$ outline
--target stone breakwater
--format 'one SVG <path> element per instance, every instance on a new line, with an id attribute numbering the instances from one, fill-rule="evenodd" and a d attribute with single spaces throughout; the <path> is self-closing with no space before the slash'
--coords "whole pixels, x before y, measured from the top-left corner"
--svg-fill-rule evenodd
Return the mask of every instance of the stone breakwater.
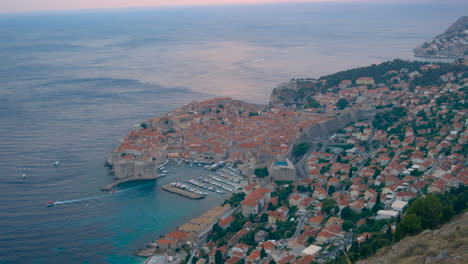
<path id="1" fill-rule="evenodd" d="M 165 185 L 161 188 L 164 190 L 171 193 L 177 194 L 184 197 L 191 199 L 202 199 L 206 197 L 202 195 L 201 195 L 177 188 L 173 186 L 169 185 Z"/>

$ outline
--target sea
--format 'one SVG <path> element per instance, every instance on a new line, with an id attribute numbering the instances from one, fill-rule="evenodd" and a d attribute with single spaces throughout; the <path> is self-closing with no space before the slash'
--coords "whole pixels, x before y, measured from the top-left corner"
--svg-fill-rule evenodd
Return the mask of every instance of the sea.
<path id="1" fill-rule="evenodd" d="M 226 96 L 254 103 L 266 103 L 274 86 L 293 78 L 316 77 L 355 67 L 364 66 L 397 58 L 413 60 L 412 49 L 442 32 L 468 10 L 467 2 L 442 2 L 399 4 L 367 3 L 357 4 L 331 3 L 126 9 L 111 9 L 25 13 L 0 13 L 0 263 L 141 263 L 145 260 L 134 255 L 135 250 L 224 201 L 225 196 L 213 194 L 200 201 L 194 201 L 160 190 L 163 184 L 202 176 L 208 174 L 202 167 L 168 164 L 169 175 L 153 182 L 137 182 L 118 187 L 116 195 L 103 192 L 98 188 L 113 181 L 104 165 L 106 153 L 116 148 L 123 137 L 137 124 L 149 118 L 160 116 L 194 100 L 205 100 L 213 97 Z M 50 207 L 43 206 L 46 201 L 66 201 L 79 200 Z M 61 161 L 61 166 L 52 166 L 54 161 Z"/>

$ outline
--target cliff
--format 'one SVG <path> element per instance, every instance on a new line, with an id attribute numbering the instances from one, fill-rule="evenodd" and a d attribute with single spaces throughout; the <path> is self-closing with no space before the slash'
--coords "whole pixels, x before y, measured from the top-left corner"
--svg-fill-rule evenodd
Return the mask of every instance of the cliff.
<path id="1" fill-rule="evenodd" d="M 422 57 L 441 58 L 445 57 L 460 58 L 468 56 L 468 16 L 464 16 L 459 19 L 453 24 L 442 34 L 434 38 L 433 40 L 426 42 L 414 50 L 416 57 Z"/>
<path id="2" fill-rule="evenodd" d="M 318 93 L 317 82 L 315 79 L 294 79 L 289 82 L 280 84 L 279 86 L 273 89 L 269 102 L 269 104 L 273 106 L 278 105 L 292 106 L 292 105 L 296 106 L 300 108 L 304 107 L 312 107 L 309 105 L 313 103 L 311 100 L 312 96 Z"/>
<path id="3" fill-rule="evenodd" d="M 419 263 L 423 264 L 436 263 L 458 264 L 465 263 L 468 258 L 468 213 L 465 214 L 436 230 L 428 230 L 416 236 L 405 238 L 391 247 L 384 248 L 378 251 L 374 257 L 356 262 L 360 264 L 369 264 L 373 263 L 390 264 L 396 263 L 403 264 L 415 264 Z"/>

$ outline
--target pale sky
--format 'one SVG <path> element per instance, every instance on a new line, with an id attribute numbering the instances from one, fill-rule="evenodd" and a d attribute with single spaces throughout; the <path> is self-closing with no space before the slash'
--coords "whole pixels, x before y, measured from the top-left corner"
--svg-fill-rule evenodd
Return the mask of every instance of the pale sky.
<path id="1" fill-rule="evenodd" d="M 92 9 L 99 8 L 115 8 L 159 6 L 181 6 L 202 5 L 225 4 L 251 4 L 274 3 L 312 2 L 374 2 L 371 0 L 0 0 L 0 12 L 12 12 L 35 11 L 58 10 Z M 388 2 L 384 0 L 373 0 L 379 2 Z M 393 2 L 394 0 L 389 0 Z"/>

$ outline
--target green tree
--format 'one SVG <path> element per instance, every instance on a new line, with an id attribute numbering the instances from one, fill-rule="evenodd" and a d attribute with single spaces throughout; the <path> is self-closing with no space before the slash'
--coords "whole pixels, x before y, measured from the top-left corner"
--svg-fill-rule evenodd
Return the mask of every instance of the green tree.
<path id="1" fill-rule="evenodd" d="M 353 221 L 347 220 L 343 222 L 342 226 L 343 230 L 348 231 L 350 229 L 355 227 L 355 225 Z"/>
<path id="2" fill-rule="evenodd" d="M 331 185 L 328 190 L 328 195 L 331 196 L 332 196 L 332 194 L 336 191 L 334 186 L 332 185 Z"/>
<path id="3" fill-rule="evenodd" d="M 218 223 L 216 223 L 213 225 L 212 232 L 212 239 L 216 241 L 217 240 L 225 235 L 225 231 L 220 227 Z"/>
<path id="4" fill-rule="evenodd" d="M 389 241 L 392 241 L 393 239 L 393 235 L 392 230 L 390 225 L 389 225 L 386 231 L 385 236 Z"/>
<path id="5" fill-rule="evenodd" d="M 215 254 L 215 264 L 223 264 L 223 258 L 222 254 L 220 250 L 217 250 Z"/>
<path id="6" fill-rule="evenodd" d="M 341 155 L 339 155 L 336 160 L 337 163 L 341 163 L 342 162 L 342 158 Z"/>
<path id="7" fill-rule="evenodd" d="M 293 152 L 293 156 L 298 157 L 300 157 L 307 153 L 308 149 L 309 151 L 310 145 L 307 143 L 301 143 L 294 146 L 292 152 Z"/>
<path id="8" fill-rule="evenodd" d="M 339 107 L 337 108 L 341 110 L 346 108 L 349 104 L 350 103 L 346 100 L 348 99 L 342 98 L 341 98 L 337 101 L 336 106 Z"/>
<path id="9" fill-rule="evenodd" d="M 263 258 L 267 256 L 266 252 L 264 248 L 262 248 L 260 252 L 260 257 Z"/>
<path id="10" fill-rule="evenodd" d="M 439 198 L 433 194 L 429 194 L 423 198 L 419 198 L 414 201 L 408 209 L 408 214 L 414 214 L 420 217 L 422 223 L 422 227 L 431 229 L 437 226 L 441 222 L 442 216 L 442 204 Z"/>
<path id="11" fill-rule="evenodd" d="M 268 211 L 275 210 L 275 208 L 271 202 L 269 202 L 268 205 L 267 209 Z"/>
<path id="12" fill-rule="evenodd" d="M 381 194 L 382 193 L 378 192 L 375 205 L 372 208 L 372 212 L 377 213 L 378 211 L 383 209 L 383 207 L 381 203 Z"/>
<path id="13" fill-rule="evenodd" d="M 408 235 L 413 235 L 417 234 L 423 230 L 422 224 L 421 217 L 413 213 L 411 213 L 406 215 L 406 217 L 401 220 L 400 224 L 398 224 L 396 230 L 395 235 L 395 239 L 398 241 L 402 239 Z"/>
<path id="14" fill-rule="evenodd" d="M 343 208 L 340 215 L 342 219 L 347 220 L 351 220 L 355 218 L 355 214 L 350 207 L 346 207 L 344 208 Z"/>
<path id="15" fill-rule="evenodd" d="M 311 96 L 307 98 L 308 107 L 313 108 L 320 108 L 321 106 L 319 102 L 315 100 L 312 96 Z"/>
<path id="16" fill-rule="evenodd" d="M 265 213 L 263 213 L 260 218 L 260 222 L 263 223 L 269 222 L 268 221 L 268 215 Z"/>
<path id="17" fill-rule="evenodd" d="M 336 207 L 337 203 L 334 199 L 326 199 L 323 203 L 321 210 L 321 211 L 326 213 L 329 214 L 333 208 L 334 209 Z"/>
<path id="18" fill-rule="evenodd" d="M 261 168 L 259 168 L 255 169 L 254 174 L 256 176 L 260 178 L 264 178 L 268 176 L 269 176 L 269 172 L 267 168 L 265 167 Z"/>

